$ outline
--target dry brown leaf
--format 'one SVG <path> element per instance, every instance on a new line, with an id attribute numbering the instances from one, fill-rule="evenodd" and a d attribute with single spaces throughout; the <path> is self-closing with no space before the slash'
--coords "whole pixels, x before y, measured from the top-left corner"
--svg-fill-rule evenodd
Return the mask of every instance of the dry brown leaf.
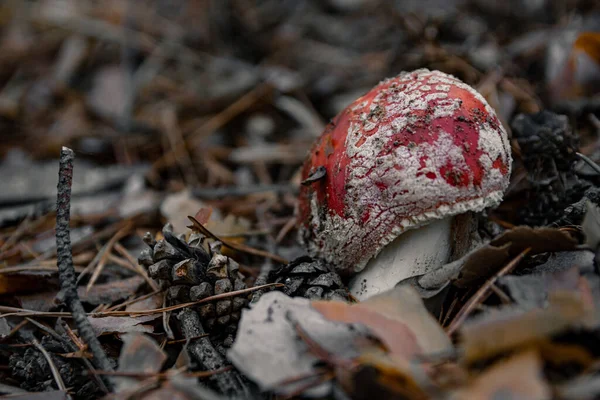
<path id="1" fill-rule="evenodd" d="M 9 397 L 10 399 L 23 400 L 67 400 L 71 398 L 68 393 L 60 390 L 54 390 L 56 391 L 51 391 L 32 393 L 28 393 L 15 395 Z"/>
<path id="2" fill-rule="evenodd" d="M 510 260 L 526 249 L 530 248 L 529 255 L 533 255 L 546 252 L 554 252 L 574 250 L 578 244 L 576 240 L 566 232 L 553 228 L 533 228 L 520 226 L 507 231 L 493 240 L 487 245 L 469 254 L 461 268 L 459 277 L 453 283 L 459 287 L 468 287 L 483 281 L 503 267 Z"/>
<path id="3" fill-rule="evenodd" d="M 541 356 L 546 364 L 558 369 L 568 366 L 569 368 L 573 368 L 576 366 L 584 370 L 592 366 L 595 360 L 594 355 L 582 345 L 575 343 L 561 343 L 556 341 L 542 340 L 537 343 L 537 347 Z"/>
<path id="4" fill-rule="evenodd" d="M 545 309 L 535 309 L 525 312 L 498 312 L 493 319 L 489 317 L 483 320 L 477 320 L 466 323 L 461 330 L 464 359 L 467 363 L 489 358 L 506 351 L 526 346 L 537 346 L 541 340 L 545 340 L 551 335 L 564 331 L 567 327 L 581 323 L 588 312 L 578 292 L 551 292 L 549 298 L 550 306 Z"/>
<path id="5" fill-rule="evenodd" d="M 236 243 L 241 243 L 245 242 L 245 237 L 241 235 L 250 230 L 251 226 L 250 222 L 246 219 L 229 214 L 224 217 L 225 218 L 219 219 L 214 218 L 208 221 L 205 225 L 211 232 L 220 237 L 225 237 L 228 241 Z"/>
<path id="6" fill-rule="evenodd" d="M 47 287 L 48 283 L 44 277 L 36 276 L 32 274 L 22 273 L 17 274 L 5 274 L 7 275 L 0 274 L 0 295 L 20 293 L 31 293 L 41 289 Z"/>
<path id="7" fill-rule="evenodd" d="M 125 311 L 134 311 L 149 310 L 159 308 L 163 305 L 164 293 L 160 292 L 143 300 L 137 301 L 133 303 L 126 306 Z"/>
<path id="8" fill-rule="evenodd" d="M 96 318 L 88 317 L 94 331 L 97 336 L 107 333 L 114 333 L 116 332 L 121 333 L 140 332 L 151 333 L 154 331 L 154 327 L 150 325 L 144 325 L 143 323 L 151 321 L 160 317 L 160 313 L 153 315 L 146 315 L 133 317 L 127 316 L 122 316 L 116 317 L 112 316 Z"/>
<path id="9" fill-rule="evenodd" d="M 161 369 L 163 364 L 166 360 L 167 356 L 151 338 L 145 335 L 137 333 L 131 333 L 122 336 L 124 344 L 119 357 L 119 365 L 118 372 L 158 373 Z M 125 377 L 115 377 L 114 380 L 117 384 L 117 392 L 125 390 L 136 383 L 136 379 Z"/>
<path id="10" fill-rule="evenodd" d="M 600 64 L 600 32 L 581 32 L 573 44 L 573 48 L 578 51 L 581 51 L 585 53 L 597 63 Z"/>
<path id="11" fill-rule="evenodd" d="M 578 244 L 576 240 L 566 231 L 554 228 L 533 228 L 525 226 L 520 226 L 507 231 L 489 243 L 494 246 L 499 247 L 507 243 L 511 243 L 510 252 L 511 256 L 515 256 L 527 248 L 531 248 L 531 254 L 537 254 L 547 252 L 554 252 L 574 250 Z"/>
<path id="12" fill-rule="evenodd" d="M 163 217 L 173 225 L 173 231 L 177 233 L 182 233 L 187 232 L 186 226 L 189 222 L 187 216 L 196 214 L 196 212 L 204 207 L 204 203 L 194 197 L 189 190 L 185 190 L 168 195 L 163 201 L 160 207 L 160 210 Z M 211 218 L 216 219 L 220 218 L 220 212 L 213 212 Z"/>
<path id="13" fill-rule="evenodd" d="M 84 286 L 78 288 L 78 294 L 81 300 L 93 305 L 108 304 L 124 299 L 136 293 L 137 291 L 145 282 L 143 278 L 139 276 L 135 276 L 127 279 L 116 280 L 103 284 L 92 286 L 88 292 Z"/>
<path id="14" fill-rule="evenodd" d="M 195 215 L 195 219 L 202 224 L 205 225 L 209 220 L 213 210 L 211 207 L 201 207 Z"/>
<path id="15" fill-rule="evenodd" d="M 388 350 L 393 354 L 407 359 L 411 359 L 423 352 L 414 333 L 405 323 L 392 319 L 385 315 L 365 307 L 360 308 L 356 305 L 351 305 L 337 301 L 316 301 L 312 303 L 312 307 L 316 309 L 328 319 L 334 321 L 349 323 L 361 323 L 369 327 L 372 332 L 383 342 Z"/>
<path id="16" fill-rule="evenodd" d="M 100 115 L 107 117 L 120 117 L 126 109 L 127 105 L 127 79 L 124 68 L 118 65 L 112 65 L 104 67 L 97 71 L 96 75 L 94 76 L 92 88 L 88 95 L 88 101 L 91 108 Z"/>
<path id="17" fill-rule="evenodd" d="M 313 301 L 311 305 L 329 320 L 350 323 L 360 323 L 368 327 L 382 342 L 390 350 L 391 355 L 406 359 L 413 359 L 416 355 L 438 353 L 448 351 L 452 349 L 451 341 L 438 323 L 425 308 L 419 295 L 411 286 L 399 286 L 392 290 L 357 304 L 327 301 Z"/>
<path id="18" fill-rule="evenodd" d="M 191 400 L 195 399 L 210 400 L 226 400 L 223 396 L 217 394 L 209 389 L 200 381 L 196 378 L 190 378 L 179 375 L 175 375 L 168 380 L 164 382 L 160 388 L 147 392 L 140 396 L 136 397 L 141 400 L 161 400 L 165 399 L 178 400 Z"/>
<path id="19" fill-rule="evenodd" d="M 516 399 L 542 400 L 551 398 L 551 390 L 543 378 L 542 363 L 538 353 L 534 351 L 526 351 L 518 354 L 506 360 L 499 362 L 491 367 L 473 381 L 467 388 L 457 391 L 452 398 L 470 400 L 490 400 L 499 398 Z"/>
<path id="20" fill-rule="evenodd" d="M 563 62 L 562 67 L 549 83 L 549 91 L 552 96 L 559 100 L 587 96 L 594 96 L 597 92 L 597 82 L 600 76 L 600 33 L 596 32 L 580 32 L 572 44 L 568 56 Z"/>
<path id="21" fill-rule="evenodd" d="M 58 293 L 58 289 L 54 291 L 42 291 L 42 292 L 25 295 L 20 295 L 16 296 L 22 308 L 29 310 L 46 312 L 57 306 L 58 304 L 56 297 Z"/>
<path id="22" fill-rule="evenodd" d="M 415 380 L 414 367 L 405 360 L 392 359 L 386 354 L 373 350 L 365 353 L 357 359 L 358 367 L 352 369 L 336 368 L 336 377 L 346 392 L 351 394 L 352 399 L 424 399 L 431 398 L 421 389 L 426 385 L 420 384 Z"/>

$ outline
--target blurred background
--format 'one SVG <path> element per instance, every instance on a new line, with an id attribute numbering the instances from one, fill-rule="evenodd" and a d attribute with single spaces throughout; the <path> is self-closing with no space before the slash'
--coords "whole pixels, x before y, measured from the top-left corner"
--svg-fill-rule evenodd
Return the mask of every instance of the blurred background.
<path id="1" fill-rule="evenodd" d="M 479 234 L 487 240 L 516 225 L 561 227 L 562 232 L 518 234 L 511 249 L 501 241 L 505 266 L 495 274 L 487 262 L 473 262 L 464 276 L 478 276 L 447 291 L 442 323 L 453 326 L 477 307 L 496 319 L 499 304 L 519 310 L 546 305 L 550 290 L 572 291 L 575 296 L 562 311 L 485 325 L 475 336 L 514 330 L 514 336 L 491 341 L 501 350 L 452 363 L 441 362 L 451 352 L 418 358 L 434 378 L 425 385 L 449 388 L 458 384 L 497 381 L 496 366 L 508 359 L 497 355 L 509 348 L 511 355 L 527 354 L 520 364 L 502 364 L 505 380 L 518 387 L 524 380 L 541 387 L 543 358 L 545 379 L 562 384 L 583 372 L 597 388 L 598 331 L 577 330 L 554 336 L 598 298 L 598 277 L 592 273 L 591 252 L 574 251 L 558 258 L 549 252 L 522 260 L 517 273 L 497 286 L 495 280 L 515 267 L 531 242 L 570 244 L 567 233 L 580 236 L 588 199 L 600 207 L 600 174 L 578 157 L 577 151 L 600 163 L 600 0 L 0 0 L 0 313 L 63 311 L 56 260 L 55 211 L 59 151 L 63 145 L 75 150 L 71 229 L 73 262 L 80 284 L 77 292 L 89 311 L 150 310 L 191 300 L 191 285 L 200 283 L 187 262 L 190 253 L 166 244 L 161 228 L 169 221 L 175 234 L 188 233 L 189 217 L 194 215 L 213 239 L 211 246 L 235 260 L 241 274 L 217 281 L 224 292 L 277 279 L 302 294 L 334 293 L 343 283 L 323 267 L 276 268 L 307 253 L 297 240 L 294 211 L 303 162 L 312 144 L 332 117 L 380 81 L 406 71 L 425 67 L 451 73 L 477 89 L 495 110 L 510 136 L 514 159 L 510 187 L 501 206 L 480 216 Z M 97 389 L 77 358 L 85 358 L 85 346 L 69 333 L 78 350 L 71 359 L 42 323 L 0 317 L 0 382 L 36 391 L 47 390 L 54 384 L 47 361 L 32 345 L 33 331 L 47 347 L 77 398 L 92 398 Z M 110 357 L 131 363 L 121 371 L 158 371 L 160 363 L 120 353 L 122 332 L 149 332 L 164 345 L 173 366 L 183 343 L 170 327 L 169 312 L 138 317 L 91 318 Z M 404 396 L 426 373 L 403 376 L 387 361 L 379 361 L 380 376 L 372 367 L 343 379 L 358 383 L 356 394 L 387 383 Z M 228 330 L 214 344 L 231 346 L 239 308 L 247 299 L 241 296 L 217 303 L 232 315 L 209 313 L 212 303 L 203 305 L 202 324 L 223 320 Z M 395 329 L 413 341 L 421 332 L 401 318 Z M 468 364 L 494 371 L 487 381 L 462 368 Z M 44 320 L 64 336 L 65 327 L 45 314 Z M 344 358 L 332 353 L 331 364 L 342 370 Z M 212 283 L 204 293 L 220 293 L 212 277 L 205 280 Z M 520 340 L 545 348 L 543 357 Z M 144 355 L 132 340 L 127 350 Z M 480 291 L 478 278 L 490 277 Z M 542 279 L 530 271 L 550 273 Z M 411 315 L 419 313 L 410 300 Z M 184 398 L 183 392 L 165 398 Z"/>
<path id="2" fill-rule="evenodd" d="M 223 214 L 258 221 L 278 244 L 293 228 L 293 211 L 301 164 L 312 143 L 333 116 L 382 79 L 416 68 L 438 69 L 453 74 L 478 89 L 495 109 L 509 131 L 514 115 L 548 109 L 568 115 L 584 153 L 600 156 L 597 138 L 600 110 L 600 5 L 592 0 L 133 0 L 3 0 L 0 11 L 0 225 L 46 208 L 55 194 L 57 158 L 61 145 L 69 146 L 77 152 L 74 208 L 79 215 L 89 218 L 158 213 L 163 222 L 184 215 L 175 229 L 185 229 L 185 214 L 193 215 L 202 204 Z M 233 229 L 248 230 L 249 224 L 236 220 L 225 231 Z"/>

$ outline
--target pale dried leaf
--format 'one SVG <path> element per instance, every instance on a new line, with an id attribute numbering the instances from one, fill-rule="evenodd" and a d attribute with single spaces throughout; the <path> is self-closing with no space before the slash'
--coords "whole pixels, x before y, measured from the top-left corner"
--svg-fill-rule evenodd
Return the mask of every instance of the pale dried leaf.
<path id="1" fill-rule="evenodd" d="M 116 317 L 111 316 L 98 318 L 88 317 L 88 318 L 97 337 L 106 333 L 121 333 L 138 332 L 151 333 L 154 331 L 154 327 L 150 325 L 142 325 L 143 323 L 148 322 L 160 317 L 160 313 L 153 315 L 148 315 L 133 317 L 126 316 Z"/>
<path id="2" fill-rule="evenodd" d="M 110 282 L 93 286 L 89 291 L 86 291 L 86 287 L 83 286 L 78 288 L 78 294 L 81 300 L 93 305 L 108 304 L 127 298 L 137 292 L 137 290 L 146 282 L 141 276 L 135 276 L 130 278 L 119 280 L 114 280 Z"/>
<path id="3" fill-rule="evenodd" d="M 582 223 L 582 228 L 584 233 L 586 237 L 586 244 L 593 249 L 597 249 L 600 245 L 600 209 L 595 205 L 588 200 L 586 203 L 586 213 L 584 219 Z"/>
<path id="4" fill-rule="evenodd" d="M 312 306 L 318 310 L 329 320 L 350 323 L 359 323 L 364 325 L 376 336 L 382 341 L 393 355 L 411 359 L 418 355 L 446 352 L 452 349 L 452 343 L 439 324 L 426 309 L 418 293 L 411 286 L 399 286 L 387 292 L 370 298 L 363 302 L 353 305 L 340 302 L 315 301 Z"/>
<path id="5" fill-rule="evenodd" d="M 166 360 L 167 356 L 160 348 L 154 340 L 147 336 L 139 333 L 129 333 L 121 336 L 124 343 L 119 357 L 118 372 L 158 373 L 161 369 L 163 364 Z M 136 384 L 137 380 L 133 378 L 123 377 L 114 377 L 117 392 L 125 390 Z"/>
<path id="6" fill-rule="evenodd" d="M 480 400 L 489 400 L 501 398 L 506 399 L 518 399 L 541 400 L 553 398 L 549 385 L 543 380 L 542 362 L 537 352 L 533 351 L 528 351 L 516 355 L 504 361 L 499 362 L 491 367 L 475 380 L 467 388 L 457 391 L 451 399 Z"/>
<path id="7" fill-rule="evenodd" d="M 359 355 L 359 349 L 355 343 L 357 339 L 365 337 L 365 330 L 356 326 L 328 321 L 316 310 L 312 308 L 308 299 L 300 298 L 291 298 L 279 292 L 270 292 L 262 296 L 258 302 L 253 304 L 251 309 L 243 311 L 235 343 L 228 353 L 229 360 L 263 390 L 273 390 L 279 394 L 291 393 L 303 384 L 299 383 L 280 386 L 285 380 L 315 373 L 314 366 L 319 359 L 310 352 L 308 346 L 298 335 L 292 321 L 298 323 L 305 332 L 324 349 L 340 358 L 351 359 Z M 308 393 L 315 396 L 322 396 L 330 391 L 331 385 L 327 383 L 311 389 Z"/>
<path id="8" fill-rule="evenodd" d="M 526 344 L 533 343 L 537 340 L 544 339 L 582 322 L 587 313 L 586 306 L 578 293 L 570 291 L 568 292 L 554 292 L 549 295 L 550 305 L 545 309 L 535 309 L 524 312 L 520 310 L 510 310 L 499 311 L 481 318 L 476 318 L 465 324 L 461 331 L 465 361 L 469 362 L 490 357 Z"/>

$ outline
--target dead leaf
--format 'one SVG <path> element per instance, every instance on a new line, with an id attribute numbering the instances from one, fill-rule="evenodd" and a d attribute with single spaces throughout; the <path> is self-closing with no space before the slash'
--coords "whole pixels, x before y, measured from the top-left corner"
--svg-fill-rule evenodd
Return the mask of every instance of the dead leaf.
<path id="1" fill-rule="evenodd" d="M 436 294 L 451 281 L 456 287 L 463 288 L 474 286 L 483 282 L 502 268 L 513 258 L 526 249 L 531 248 L 528 254 L 533 255 L 546 252 L 572 251 L 576 249 L 578 242 L 566 232 L 553 228 L 542 228 L 516 227 L 502 234 L 487 244 L 472 251 L 460 259 L 415 279 L 409 280 L 412 285 L 427 298 Z"/>
<path id="2" fill-rule="evenodd" d="M 6 318 L 0 318 L 0 339 L 4 338 L 6 336 L 11 332 L 11 328 Z"/>
<path id="3" fill-rule="evenodd" d="M 16 274 L 1 274 L 1 268 L 0 271 L 0 295 L 20 293 L 30 293 L 48 286 L 48 282 L 38 274 L 25 272 Z"/>
<path id="4" fill-rule="evenodd" d="M 446 352 L 452 350 L 452 343 L 436 320 L 429 314 L 417 292 L 410 286 L 399 286 L 385 293 L 370 298 L 363 302 L 356 304 L 350 304 L 333 301 L 313 301 L 312 306 L 330 320 L 348 323 L 359 323 L 364 325 L 386 345 L 392 355 L 411 360 L 417 355 L 429 354 Z"/>
<path id="5" fill-rule="evenodd" d="M 195 215 L 194 218 L 200 223 L 204 225 L 208 222 L 212 213 L 213 209 L 210 207 L 201 207 Z"/>
<path id="6" fill-rule="evenodd" d="M 160 308 L 163 304 L 164 294 L 165 293 L 161 292 L 147 298 L 143 300 L 137 301 L 133 303 L 126 306 L 125 311 L 133 311 L 150 310 Z"/>
<path id="7" fill-rule="evenodd" d="M 533 255 L 548 252 L 570 251 L 575 249 L 578 243 L 572 236 L 562 230 L 553 228 L 541 228 L 517 227 L 508 231 L 491 241 L 489 245 L 474 253 L 463 266 L 459 278 L 454 282 L 457 287 L 468 287 L 486 279 L 513 258 L 526 249 L 530 248 L 529 255 Z M 495 254 L 486 254 L 494 249 L 506 249 L 507 258 L 503 260 L 500 255 L 505 253 L 496 251 Z"/>
<path id="8" fill-rule="evenodd" d="M 309 300 L 302 298 L 291 298 L 280 292 L 270 292 L 262 296 L 258 302 L 252 304 L 251 309 L 243 311 L 235 342 L 228 354 L 229 360 L 248 377 L 258 384 L 261 390 L 272 390 L 279 394 L 293 393 L 306 382 L 284 383 L 297 377 L 317 375 L 315 365 L 319 359 L 316 355 L 310 352 L 307 343 L 300 338 L 294 326 L 296 322 L 305 333 L 325 351 L 339 359 L 351 360 L 359 356 L 360 350 L 356 342 L 369 336 L 366 329 L 353 325 L 333 322 L 326 319 L 316 309 L 312 308 Z M 332 384 L 328 382 L 316 386 L 305 392 L 309 396 L 323 396 L 330 392 Z"/>
<path id="9" fill-rule="evenodd" d="M 513 257 L 527 248 L 531 248 L 530 254 L 536 254 L 548 252 L 556 252 L 574 250 L 578 243 L 568 232 L 554 228 L 533 228 L 524 226 L 520 226 L 507 231 L 490 242 L 491 246 L 499 247 L 507 243 L 511 243 L 510 253 Z"/>
<path id="10" fill-rule="evenodd" d="M 597 399 L 600 394 L 600 376 L 593 374 L 585 375 L 572 380 L 562 385 L 558 386 L 557 391 L 557 398 L 569 400 L 582 400 Z"/>
<path id="11" fill-rule="evenodd" d="M 20 295 L 16 296 L 20 303 L 22 308 L 30 310 L 46 312 L 44 311 L 49 311 L 57 306 L 56 296 L 58 293 L 58 291 L 45 291 L 26 295 Z"/>
<path id="12" fill-rule="evenodd" d="M 154 331 L 154 327 L 150 325 L 142 325 L 143 323 L 151 321 L 160 317 L 160 313 L 153 315 L 148 315 L 132 317 L 128 316 L 112 317 L 112 316 L 96 318 L 88 317 L 88 318 L 97 337 L 106 333 L 121 333 L 138 332 L 151 333 Z"/>
<path id="13" fill-rule="evenodd" d="M 585 278 L 580 277 L 580 271 L 576 258 L 570 257 L 565 260 L 564 265 L 576 265 L 567 269 L 552 269 L 551 265 L 562 263 L 561 259 L 551 260 L 535 268 L 539 271 L 548 271 L 548 273 L 536 273 L 525 275 L 512 275 L 501 277 L 498 281 L 500 285 L 517 305 L 527 309 L 536 308 L 542 308 L 546 306 L 549 293 L 557 290 L 580 291 L 583 300 L 588 303 L 591 307 L 593 303 L 593 297 L 589 289 L 585 290 L 581 285 L 580 280 Z M 589 252 L 564 252 L 563 255 L 578 255 L 589 254 Z"/>
<path id="14" fill-rule="evenodd" d="M 61 357 L 66 358 L 80 358 L 78 359 L 84 358 L 89 359 L 93 358 L 93 355 L 89 352 L 81 349 L 74 352 L 64 353 L 58 353 Z"/>
<path id="15" fill-rule="evenodd" d="M 167 356 L 151 338 L 145 335 L 137 333 L 129 333 L 121 336 L 124 344 L 119 357 L 119 366 L 117 370 L 119 372 L 157 373 L 161 370 L 163 364 L 166 360 Z M 116 391 L 120 392 L 129 388 L 137 383 L 137 379 L 125 377 L 113 377 L 116 387 Z"/>
<path id="16" fill-rule="evenodd" d="M 130 278 L 120 280 L 116 280 L 103 284 L 92 286 L 90 290 L 86 292 L 86 287 L 83 286 L 78 288 L 78 294 L 81 300 L 81 301 L 89 303 L 93 305 L 106 304 L 110 304 L 117 301 L 122 300 L 136 293 L 137 291 L 146 281 L 140 276 L 135 276 Z"/>
<path id="17" fill-rule="evenodd" d="M 598 207 L 588 200 L 586 203 L 586 213 L 584 219 L 582 223 L 582 228 L 586 238 L 586 244 L 596 251 L 600 245 L 600 210 Z"/>
<path id="18" fill-rule="evenodd" d="M 337 301 L 314 301 L 311 306 L 319 311 L 326 318 L 332 321 L 348 323 L 360 323 L 368 327 L 385 344 L 387 349 L 393 354 L 404 359 L 413 359 L 417 354 L 422 354 L 422 350 L 413 331 L 404 322 L 396 321 L 383 314 L 365 307 L 360 308 L 356 306 Z"/>
<path id="19" fill-rule="evenodd" d="M 173 232 L 182 233 L 187 231 L 187 226 L 189 222 L 188 215 L 194 215 L 206 207 L 204 203 L 193 196 L 189 190 L 184 190 L 177 193 L 171 194 L 166 197 L 160 207 L 161 215 L 173 225 Z M 219 221 L 222 217 L 219 210 L 211 210 L 208 219 L 207 224 L 214 220 Z"/>
<path id="20" fill-rule="evenodd" d="M 569 99 L 586 96 L 592 96 L 596 94 L 598 87 L 597 83 L 600 76 L 600 34 L 597 32 L 579 32 L 574 40 L 569 40 L 569 34 L 565 35 L 565 39 L 557 42 L 554 46 L 553 50 L 554 55 L 559 55 L 556 51 L 560 48 L 560 60 L 555 60 L 557 67 L 549 67 L 549 70 L 556 70 L 549 77 L 548 87 L 550 95 L 556 100 Z"/>
<path id="21" fill-rule="evenodd" d="M 165 399 L 182 400 L 193 400 L 197 399 L 208 400 L 225 400 L 225 398 L 210 390 L 195 378 L 190 378 L 178 375 L 163 383 L 161 388 L 148 392 L 141 396 L 139 400 L 161 400 Z"/>
<path id="22" fill-rule="evenodd" d="M 232 241 L 240 244 L 246 240 L 243 236 L 235 236 L 237 235 L 245 233 L 249 231 L 251 227 L 250 221 L 244 218 L 238 217 L 232 214 L 228 214 L 223 219 L 212 219 L 207 222 L 206 227 L 217 236 L 227 236 L 227 241 Z"/>
<path id="23" fill-rule="evenodd" d="M 336 375 L 338 380 L 345 391 L 351 395 L 352 399 L 427 399 L 431 397 L 421 388 L 431 386 L 431 381 L 419 382 L 415 379 L 415 375 L 423 380 L 424 374 L 414 374 L 416 366 L 408 363 L 400 362 L 396 359 L 392 359 L 385 353 L 373 351 L 368 351 L 357 358 L 358 366 L 351 369 L 337 368 Z"/>
<path id="24" fill-rule="evenodd" d="M 118 65 L 114 65 L 105 67 L 99 70 L 94 77 L 92 89 L 88 96 L 89 105 L 93 110 L 102 116 L 107 117 L 120 117 L 126 109 L 127 105 L 127 83 L 124 68 Z"/>
<path id="25" fill-rule="evenodd" d="M 85 108 L 80 102 L 74 102 L 67 105 L 59 112 L 56 122 L 51 127 L 47 134 L 48 142 L 44 145 L 50 150 L 60 151 L 61 144 L 68 143 L 83 136 L 86 132 L 90 130 L 90 124 L 86 117 Z"/>
<path id="26" fill-rule="evenodd" d="M 574 343 L 546 340 L 541 340 L 536 345 L 542 358 L 546 365 L 547 370 L 553 368 L 559 371 L 564 370 L 567 365 L 570 370 L 585 370 L 593 365 L 595 358 L 593 354 L 579 343 Z"/>
<path id="27" fill-rule="evenodd" d="M 545 340 L 549 336 L 563 331 L 570 326 L 577 326 L 586 315 L 587 311 L 584 303 L 578 293 L 568 292 L 554 292 L 549 295 L 550 306 L 545 309 L 535 309 L 527 311 L 509 309 L 471 320 L 464 325 L 461 330 L 462 345 L 465 362 L 470 363 L 480 360 L 489 358 L 512 349 L 529 345 L 534 345 L 541 340 Z"/>
<path id="28" fill-rule="evenodd" d="M 11 396 L 10 395 L 10 399 L 25 400 L 68 400 L 71 398 L 68 393 L 60 390 L 54 390 L 56 391 L 51 391 L 32 393 L 29 392 L 24 394 L 19 394 Z"/>
<path id="29" fill-rule="evenodd" d="M 541 400 L 552 398 L 552 393 L 548 385 L 543 378 L 542 363 L 536 351 L 526 351 L 518 354 L 506 360 L 496 363 L 473 381 L 467 388 L 459 390 L 450 398 L 455 399 L 482 400 L 491 400 L 499 398 Z"/>
<path id="30" fill-rule="evenodd" d="M 584 52 L 598 64 L 600 65 L 600 32 L 581 32 L 573 44 L 573 47 L 575 50 Z"/>

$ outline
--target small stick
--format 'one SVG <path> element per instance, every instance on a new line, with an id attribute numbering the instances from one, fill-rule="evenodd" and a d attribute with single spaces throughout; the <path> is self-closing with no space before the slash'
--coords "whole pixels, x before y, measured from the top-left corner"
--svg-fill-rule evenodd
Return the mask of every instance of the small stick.
<path id="1" fill-rule="evenodd" d="M 186 372 L 179 372 L 175 373 L 169 372 L 148 373 L 144 372 L 112 371 L 94 371 L 90 373 L 93 374 L 109 376 L 113 376 L 137 378 L 149 378 L 168 379 L 176 375 L 182 375 L 188 377 L 196 377 L 200 378 L 211 377 L 217 374 L 233 370 L 233 366 L 227 366 L 214 370 L 208 371 Z"/>
<path id="2" fill-rule="evenodd" d="M 137 271 L 144 279 L 153 290 L 156 291 L 160 290 L 160 289 L 156 282 L 151 279 L 146 272 L 131 255 L 127 250 L 127 249 L 117 242 L 114 247 L 116 251 L 124 257 Z"/>
<path id="3" fill-rule="evenodd" d="M 193 217 L 188 215 L 188 219 L 192 222 L 193 226 L 190 228 L 197 230 L 205 236 L 211 238 L 220 242 L 225 246 L 234 250 L 262 257 L 268 258 L 279 263 L 286 264 L 289 262 L 286 259 L 275 254 L 270 253 L 266 251 L 254 248 L 241 243 L 231 242 L 217 236 L 211 232 Z"/>
<path id="4" fill-rule="evenodd" d="M 198 313 L 190 308 L 185 308 L 177 315 L 183 335 L 190 340 L 186 346 L 186 350 L 192 359 L 196 361 L 203 370 L 208 371 L 218 370 L 227 362 L 222 355 L 217 351 L 208 337 L 204 337 L 197 339 L 190 339 L 202 336 L 206 333 L 201 323 Z M 213 375 L 212 380 L 222 393 L 230 398 L 248 398 L 247 390 L 239 374 L 236 370 L 230 370 L 221 374 Z"/>
<path id="5" fill-rule="evenodd" d="M 259 274 L 256 279 L 254 283 L 255 287 L 261 285 L 268 283 L 269 276 L 273 268 L 273 263 L 270 258 L 266 258 L 263 262 Z M 267 242 L 267 248 L 270 253 L 274 253 L 276 244 L 271 235 L 266 236 Z M 261 207 L 256 211 L 257 217 L 261 224 L 265 224 L 265 211 L 263 207 Z M 253 293 L 251 302 L 256 303 L 260 298 L 265 291 L 260 290 Z"/>
<path id="6" fill-rule="evenodd" d="M 285 237 L 295 226 L 297 222 L 297 218 L 295 217 L 291 217 L 280 230 L 275 239 L 275 243 L 279 244 Z"/>
<path id="7" fill-rule="evenodd" d="M 596 173 L 600 174 L 600 166 L 588 157 L 582 154 L 583 153 L 576 152 L 577 157 L 584 161 L 587 165 L 591 167 Z"/>
<path id="8" fill-rule="evenodd" d="M 90 290 L 100 275 L 104 268 L 108 260 L 108 256 L 111 254 L 113 246 L 122 238 L 127 235 L 131 228 L 131 224 L 127 223 L 125 226 L 115 233 L 104 247 L 103 246 L 102 254 L 86 287 L 86 293 Z"/>
<path id="9" fill-rule="evenodd" d="M 185 343 L 188 341 L 197 339 L 210 336 L 206 333 L 195 337 L 181 339 L 168 341 L 167 340 L 166 344 L 172 344 Z"/>
<path id="10" fill-rule="evenodd" d="M 66 393 L 67 389 L 63 380 L 56 366 L 51 358 L 49 354 L 39 342 L 35 337 L 33 340 L 33 344 L 42 354 L 46 360 L 59 390 L 60 390 Z"/>
<path id="11" fill-rule="evenodd" d="M 153 296 L 162 292 L 162 290 L 158 290 L 141 296 L 136 298 L 131 299 L 119 304 L 117 304 L 107 309 L 106 311 L 114 311 L 120 308 L 136 303 L 140 301 L 145 300 Z"/>
<path id="12" fill-rule="evenodd" d="M 169 324 L 171 312 L 167 311 L 166 311 L 162 313 L 162 319 L 164 330 L 166 334 L 168 339 L 174 339 L 175 337 L 171 328 Z M 167 296 L 163 296 L 163 309 L 166 305 L 167 299 Z"/>
<path id="13" fill-rule="evenodd" d="M 282 184 L 274 183 L 276 184 L 258 184 L 246 186 L 205 187 L 197 187 L 192 189 L 192 193 L 195 197 L 206 200 L 218 200 L 224 197 L 241 197 L 257 193 L 272 192 L 279 194 L 286 193 L 297 194 L 298 190 L 297 186 L 286 183 Z"/>
<path id="14" fill-rule="evenodd" d="M 78 296 L 75 272 L 73 265 L 69 226 L 70 220 L 70 205 L 73 170 L 74 151 L 66 147 L 62 147 L 60 156 L 56 222 L 56 235 L 57 265 L 61 287 L 66 305 L 70 309 L 81 338 L 88 346 L 94 357 L 92 361 L 96 369 L 109 371 L 113 369 L 110 361 L 96 336 L 88 319 L 84 308 Z M 113 386 L 107 380 L 105 383 L 109 389 Z"/>
<path id="15" fill-rule="evenodd" d="M 182 303 L 171 306 L 148 310 L 116 311 L 107 311 L 95 312 L 88 314 L 93 317 L 114 316 L 125 316 L 144 315 L 148 315 L 179 310 L 188 307 L 200 304 L 208 303 L 214 301 L 242 295 L 263 289 L 272 288 L 280 288 L 286 285 L 279 283 L 271 283 L 263 285 L 219 294 L 208 297 L 192 302 Z"/>
<path id="16" fill-rule="evenodd" d="M 0 337 L 0 343 L 6 341 L 13 336 L 23 327 L 29 323 L 30 322 L 26 319 L 17 324 L 6 336 Z"/>
<path id="17" fill-rule="evenodd" d="M 225 109 L 207 121 L 201 126 L 186 136 L 183 141 L 178 141 L 173 147 L 154 162 L 151 170 L 155 171 L 164 165 L 166 160 L 170 157 L 177 157 L 187 144 L 192 148 L 198 147 L 205 138 L 256 103 L 257 101 L 271 92 L 272 88 L 270 84 L 265 83 L 256 87 L 242 96 L 231 104 Z"/>
<path id="18" fill-rule="evenodd" d="M 511 272 L 527 254 L 532 248 L 527 248 L 519 254 L 504 267 L 484 283 L 479 289 L 459 311 L 446 331 L 447 335 L 452 335 L 466 319 L 475 308 L 478 305 L 486 298 L 495 282 L 501 277 Z"/>
<path id="19" fill-rule="evenodd" d="M 215 295 L 193 302 L 183 303 L 171 306 L 154 309 L 131 311 L 111 311 L 91 312 L 86 315 L 97 318 L 107 316 L 123 316 L 146 315 L 161 313 L 169 311 L 173 311 L 200 304 L 208 303 L 214 301 L 237 296 L 268 288 L 283 288 L 285 285 L 281 283 L 272 283 Z M 0 305 L 0 312 L 4 313 L 0 317 L 18 316 L 25 317 L 37 316 L 50 317 L 72 317 L 72 314 L 65 312 L 47 312 L 31 310 Z"/>

